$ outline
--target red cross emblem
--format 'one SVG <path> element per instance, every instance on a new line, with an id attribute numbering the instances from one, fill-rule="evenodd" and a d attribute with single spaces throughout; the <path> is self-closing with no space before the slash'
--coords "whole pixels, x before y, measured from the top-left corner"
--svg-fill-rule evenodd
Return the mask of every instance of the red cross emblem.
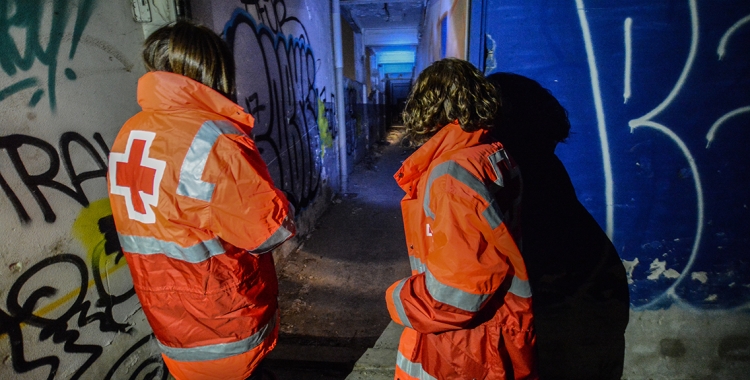
<path id="1" fill-rule="evenodd" d="M 110 192 L 124 197 L 129 218 L 144 223 L 155 223 L 155 214 L 152 208 L 157 205 L 159 194 L 159 187 L 167 162 L 149 157 L 151 145 L 156 133 L 141 131 L 131 131 L 124 153 L 110 152 L 109 173 L 111 187 Z"/>

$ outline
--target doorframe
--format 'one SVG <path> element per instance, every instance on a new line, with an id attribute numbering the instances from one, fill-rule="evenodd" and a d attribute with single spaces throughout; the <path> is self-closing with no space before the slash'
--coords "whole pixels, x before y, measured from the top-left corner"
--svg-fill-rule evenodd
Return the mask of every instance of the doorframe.
<path id="1" fill-rule="evenodd" d="M 469 25 L 467 49 L 467 60 L 476 66 L 483 73 L 485 68 L 486 48 L 485 36 L 486 30 L 486 18 L 487 20 L 486 9 L 488 0 L 471 0 L 470 5 Z"/>

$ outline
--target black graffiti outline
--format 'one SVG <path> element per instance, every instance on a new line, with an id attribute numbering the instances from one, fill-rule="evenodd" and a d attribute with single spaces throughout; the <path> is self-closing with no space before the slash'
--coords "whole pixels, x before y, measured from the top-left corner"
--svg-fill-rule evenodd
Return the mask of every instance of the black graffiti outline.
<path id="1" fill-rule="evenodd" d="M 38 205 L 42 212 L 44 219 L 47 223 L 54 223 L 56 219 L 56 214 L 41 189 L 43 187 L 54 189 L 68 196 L 84 207 L 89 206 L 89 200 L 82 187 L 82 183 L 89 180 L 99 178 L 106 178 L 107 172 L 107 163 L 88 140 L 76 132 L 64 132 L 59 139 L 59 155 L 57 149 L 49 143 L 39 138 L 26 135 L 16 134 L 0 136 L 0 150 L 5 150 L 17 174 Z M 44 153 L 49 160 L 49 167 L 42 174 L 31 174 L 27 168 L 23 158 L 19 151 L 23 146 L 36 148 Z M 22 224 L 30 223 L 32 219 L 23 204 L 0 172 L 0 186 L 13 207 Z M 98 169 L 85 171 L 80 173 L 76 171 L 70 152 L 71 144 L 76 144 L 84 149 Z M 68 176 L 73 188 L 55 180 L 60 170 L 61 163 Z M 96 142 L 104 153 L 104 157 L 108 157 L 109 151 L 100 133 L 96 132 L 93 137 Z"/>
<path id="2" fill-rule="evenodd" d="M 132 330 L 129 324 L 117 322 L 113 316 L 111 307 L 90 313 L 91 302 L 86 300 L 89 278 L 87 265 L 84 260 L 74 254 L 64 253 L 43 259 L 22 273 L 9 290 L 6 300 L 7 313 L 0 308 L 0 335 L 7 334 L 10 341 L 12 364 L 16 372 L 23 373 L 45 366 L 50 366 L 48 379 L 54 379 L 61 360 L 53 355 L 30 361 L 26 361 L 24 353 L 24 338 L 22 330 L 22 323 L 41 328 L 38 340 L 43 341 L 51 338 L 54 344 L 63 344 L 63 352 L 77 354 L 89 354 L 89 358 L 82 364 L 70 379 L 79 379 L 103 352 L 103 347 L 98 345 L 82 345 L 74 343 L 80 338 L 80 332 L 75 330 L 98 321 L 98 331 L 128 333 Z M 78 285 L 78 294 L 75 300 L 68 302 L 69 306 L 61 315 L 53 319 L 39 316 L 33 313 L 40 299 L 54 297 L 59 291 L 54 287 L 43 285 L 34 290 L 23 302 L 19 302 L 21 289 L 42 270 L 54 266 L 59 269 L 60 264 L 72 265 L 77 271 L 80 281 Z M 69 323 L 75 323 L 75 328 L 68 327 Z M 121 297 L 119 301 L 124 302 L 125 298 Z"/>
<path id="3" fill-rule="evenodd" d="M 113 316 L 113 307 L 124 302 L 136 294 L 133 286 L 121 295 L 113 295 L 108 292 L 101 276 L 101 268 L 100 264 L 103 257 L 102 251 L 105 257 L 115 254 L 115 265 L 119 264 L 124 257 L 118 238 L 113 215 L 108 215 L 99 219 L 97 223 L 99 230 L 105 237 L 101 244 L 103 244 L 103 249 L 94 249 L 91 260 L 91 269 L 98 297 L 95 306 L 105 308 L 104 313 L 109 316 Z"/>
<path id="4" fill-rule="evenodd" d="M 320 157 L 316 153 L 320 148 L 319 135 L 308 133 L 307 126 L 313 124 L 317 126 L 319 92 L 315 87 L 316 63 L 304 26 L 296 17 L 287 17 L 284 1 L 273 1 L 275 20 L 271 20 L 266 5 L 256 4 L 256 11 L 269 25 L 258 23 L 246 10 L 236 9 L 225 26 L 223 34 L 231 49 L 235 48 L 235 37 L 237 29 L 244 24 L 254 33 L 265 71 L 265 77 L 269 93 L 269 104 L 261 104 L 258 92 L 251 92 L 244 100 L 246 107 L 257 119 L 263 117 L 262 113 L 269 112 L 269 131 L 253 136 L 261 149 L 266 144 L 272 151 L 273 158 L 266 161 L 279 160 L 279 178 L 273 178 L 276 185 L 288 194 L 291 202 L 298 211 L 310 204 L 317 194 L 320 185 L 321 163 Z M 284 36 L 280 30 L 282 26 L 290 23 L 300 26 L 304 32 L 296 38 Z M 267 56 L 269 50 L 274 54 L 273 59 Z M 288 147 L 283 155 L 281 146 Z M 279 15 L 278 10 L 284 11 Z"/>

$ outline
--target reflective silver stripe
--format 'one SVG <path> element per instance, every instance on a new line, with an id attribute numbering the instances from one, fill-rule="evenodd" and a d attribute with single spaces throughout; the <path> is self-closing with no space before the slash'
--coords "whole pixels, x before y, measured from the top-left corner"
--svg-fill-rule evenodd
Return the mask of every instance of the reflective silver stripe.
<path id="1" fill-rule="evenodd" d="M 247 352 L 263 343 L 264 341 L 274 329 L 278 315 L 274 314 L 270 321 L 257 332 L 249 337 L 232 343 L 225 343 L 189 348 L 179 348 L 171 347 L 158 343 L 163 353 L 171 359 L 178 361 L 192 362 L 197 361 L 217 360 L 226 358 Z"/>
<path id="2" fill-rule="evenodd" d="M 496 152 L 488 157 L 488 158 L 495 173 L 497 178 L 494 182 L 499 186 L 504 186 L 504 181 L 502 173 L 499 166 L 501 162 L 506 160 L 509 161 L 507 154 L 504 150 L 505 149 L 501 149 Z"/>
<path id="3" fill-rule="evenodd" d="M 447 161 L 435 167 L 430 173 L 426 187 L 424 198 L 423 207 L 426 215 L 435 220 L 435 215 L 429 206 L 430 202 L 430 192 L 432 184 L 436 179 L 444 175 L 449 175 L 473 190 L 487 202 L 489 206 L 481 213 L 493 230 L 502 224 L 502 218 L 495 201 L 487 187 L 476 177 L 457 163 L 453 161 Z"/>
<path id="4" fill-rule="evenodd" d="M 275 248 L 279 245 L 287 240 L 291 235 L 292 237 L 292 232 L 285 228 L 283 223 L 268 239 L 255 249 L 250 251 L 251 253 L 260 254 L 268 252 Z"/>
<path id="5" fill-rule="evenodd" d="M 400 282 L 393 291 L 392 298 L 398 315 L 401 320 L 402 324 L 407 327 L 412 328 L 412 326 L 407 317 L 401 301 L 400 294 L 403 287 L 408 278 L 400 281 Z"/>
<path id="6" fill-rule="evenodd" d="M 213 183 L 205 182 L 201 179 L 211 150 L 220 135 L 225 134 L 244 135 L 234 125 L 226 121 L 217 121 L 205 121 L 195 136 L 181 166 L 179 182 L 177 188 L 177 194 L 205 201 L 210 201 L 215 187 Z"/>
<path id="7" fill-rule="evenodd" d="M 411 269 L 415 271 L 420 274 L 425 272 L 426 268 L 426 265 L 418 258 L 413 256 L 409 256 L 410 263 Z"/>
<path id="8" fill-rule="evenodd" d="M 457 308 L 471 312 L 475 312 L 479 311 L 483 302 L 489 298 L 492 294 L 475 294 L 469 293 L 457 288 L 446 285 L 438 281 L 431 273 L 428 268 L 425 273 L 425 277 L 426 287 L 431 296 L 437 301 Z"/>
<path id="9" fill-rule="evenodd" d="M 183 247 L 173 242 L 165 241 L 150 237 L 143 237 L 118 234 L 120 243 L 123 251 L 134 254 L 148 255 L 157 254 L 163 254 L 171 258 L 192 263 L 198 263 L 206 260 L 213 256 L 219 255 L 226 252 L 219 239 L 213 239 L 202 242 L 189 247 Z"/>
<path id="10" fill-rule="evenodd" d="M 437 379 L 425 371 L 420 363 L 415 363 L 410 361 L 399 351 L 397 351 L 397 365 L 402 371 L 406 372 L 410 376 L 422 380 L 437 380 Z"/>
<path id="11" fill-rule="evenodd" d="M 514 276 L 512 280 L 512 283 L 508 291 L 509 292 L 514 294 L 522 298 L 530 298 L 532 295 L 532 291 L 529 282 L 526 280 L 522 280 L 518 277 Z"/>

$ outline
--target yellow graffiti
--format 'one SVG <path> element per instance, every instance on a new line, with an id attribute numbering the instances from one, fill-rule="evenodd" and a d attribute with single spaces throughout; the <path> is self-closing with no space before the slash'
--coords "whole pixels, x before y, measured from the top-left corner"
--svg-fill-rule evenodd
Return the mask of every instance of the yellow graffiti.
<path id="1" fill-rule="evenodd" d="M 111 275 L 120 269 L 126 266 L 126 262 L 123 258 L 119 262 L 115 262 L 115 255 L 107 255 L 104 250 L 105 240 L 105 236 L 100 230 L 98 224 L 99 220 L 112 214 L 110 202 L 108 198 L 103 198 L 90 204 L 89 206 L 82 209 L 72 226 L 72 235 L 79 240 L 87 251 L 87 256 L 90 262 L 96 257 L 106 260 L 106 263 L 101 263 L 100 270 L 101 277 L 105 278 Z M 34 312 L 35 316 L 44 317 L 80 294 L 80 289 L 77 288 L 64 295 Z M 87 289 L 95 285 L 95 280 L 92 279 L 88 281 Z M 26 323 L 22 323 L 20 327 L 25 327 Z M 0 338 L 8 337 L 4 333 Z"/>
<path id="2" fill-rule="evenodd" d="M 100 219 L 112 215 L 111 205 L 108 197 L 92 202 L 89 206 L 82 209 L 72 226 L 72 233 L 83 245 L 87 251 L 89 260 L 93 257 L 96 250 L 103 250 L 103 246 L 105 239 L 105 235 L 101 232 L 98 224 Z"/>
<path id="3" fill-rule="evenodd" d="M 329 129 L 329 122 L 325 114 L 325 105 L 323 101 L 318 97 L 318 121 L 317 119 L 320 134 L 321 144 L 321 158 L 324 158 L 326 149 L 333 146 L 333 140 L 332 135 Z"/>
<path id="4" fill-rule="evenodd" d="M 108 255 L 105 251 L 105 245 L 106 239 L 104 233 L 100 231 L 99 222 L 101 219 L 112 215 L 111 205 L 109 198 L 103 198 L 93 202 L 89 206 L 82 209 L 72 226 L 72 233 L 83 245 L 87 251 L 88 262 L 92 262 L 97 258 L 107 260 L 103 263 L 99 263 L 101 278 L 105 278 L 111 275 L 118 270 L 126 266 L 126 261 L 123 259 L 116 263 L 116 255 Z M 88 284 L 89 288 L 94 283 L 92 279 Z"/>

